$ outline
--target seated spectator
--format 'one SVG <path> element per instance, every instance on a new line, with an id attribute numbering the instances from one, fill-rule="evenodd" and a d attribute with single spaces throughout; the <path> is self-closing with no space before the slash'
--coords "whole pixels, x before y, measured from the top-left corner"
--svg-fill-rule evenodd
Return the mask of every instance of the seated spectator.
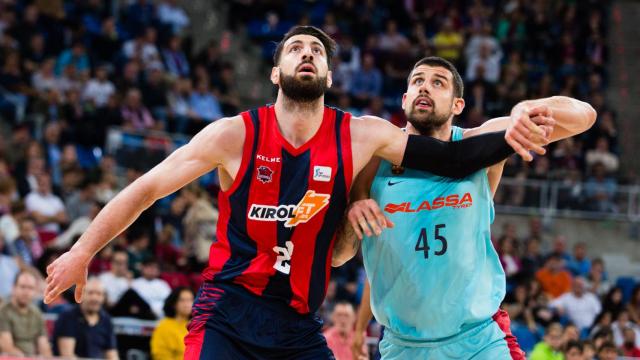
<path id="1" fill-rule="evenodd" d="M 162 50 L 162 56 L 167 69 L 168 73 L 177 78 L 180 77 L 188 77 L 190 73 L 190 69 L 186 54 L 184 52 L 181 47 L 181 37 L 173 35 L 168 41 L 167 47 Z"/>
<path id="2" fill-rule="evenodd" d="M 521 268 L 521 263 L 519 258 L 517 255 L 515 246 L 514 241 L 515 242 L 514 238 L 503 236 L 498 243 L 498 252 L 499 258 L 505 272 L 508 281 L 512 280 L 514 276 L 520 272 Z"/>
<path id="3" fill-rule="evenodd" d="M 65 357 L 99 358 L 111 360 L 118 359 L 116 339 L 111 318 L 102 308 L 105 300 L 105 289 L 98 279 L 92 278 L 87 281 L 84 290 L 82 303 L 73 307 L 59 315 L 54 327 L 53 340 L 57 355 Z"/>
<path id="4" fill-rule="evenodd" d="M 386 31 L 379 35 L 377 43 L 379 50 L 391 53 L 396 51 L 400 47 L 405 45 L 409 45 L 409 41 L 403 34 L 398 31 L 397 24 L 396 20 L 389 20 L 386 24 Z"/>
<path id="5" fill-rule="evenodd" d="M 337 302 L 334 307 L 331 316 L 331 326 L 322 333 L 326 338 L 328 347 L 332 350 L 337 359 L 354 359 L 351 346 L 354 340 L 354 328 L 356 321 L 356 317 L 354 308 L 352 304 L 348 302 Z M 368 347 L 363 343 L 363 354 L 368 357 Z"/>
<path id="6" fill-rule="evenodd" d="M 150 241 L 148 233 L 145 231 L 137 229 L 133 229 L 127 233 L 127 239 L 129 242 L 129 246 L 127 249 L 129 260 L 128 266 L 134 277 L 138 277 L 140 274 L 142 269 L 141 264 L 153 256 L 149 249 L 149 245 Z"/>
<path id="7" fill-rule="evenodd" d="M 629 315 L 627 311 L 621 311 L 615 321 L 611 324 L 611 328 L 613 336 L 613 341 L 618 347 L 623 345 L 625 340 L 623 334 L 624 328 L 629 328 L 633 330 L 636 334 L 636 346 L 640 346 L 640 326 L 630 321 Z"/>
<path id="8" fill-rule="evenodd" d="M 615 344 L 609 341 L 605 341 L 598 349 L 597 355 L 597 359 L 600 360 L 614 360 L 618 359 L 618 350 L 615 345 Z"/>
<path id="9" fill-rule="evenodd" d="M 586 156 L 586 162 L 588 169 L 591 169 L 595 164 L 600 163 L 604 166 L 605 171 L 608 173 L 613 173 L 617 171 L 619 167 L 619 161 L 618 156 L 611 152 L 609 148 L 609 143 L 606 137 L 601 137 L 597 140 L 595 149 L 587 151 Z"/>
<path id="10" fill-rule="evenodd" d="M 56 76 L 54 71 L 55 67 L 55 59 L 49 58 L 43 62 L 43 64 L 39 67 L 37 71 L 34 71 L 31 77 L 31 84 L 34 89 L 38 92 L 41 98 L 45 98 L 47 91 L 51 91 L 51 90 L 59 92 L 63 90 L 60 84 L 60 79 Z"/>
<path id="11" fill-rule="evenodd" d="M 12 284 L 20 270 L 20 266 L 22 263 L 18 257 L 10 256 L 5 243 L 4 238 L 0 233 L 0 305 L 2 304 L 4 299 L 8 298 L 11 293 L 12 288 Z"/>
<path id="12" fill-rule="evenodd" d="M 35 265 L 38 260 L 42 255 L 44 251 L 40 238 L 36 230 L 35 223 L 31 218 L 26 217 L 20 220 L 20 233 L 18 238 L 14 241 L 13 246 L 15 253 L 24 264 L 32 266 Z"/>
<path id="13" fill-rule="evenodd" d="M 72 45 L 71 49 L 68 49 L 62 52 L 57 59 L 56 64 L 56 68 L 55 73 L 59 76 L 63 74 L 63 70 L 72 64 L 76 71 L 88 74 L 90 67 L 89 58 L 86 52 L 85 46 L 79 41 L 75 41 Z"/>
<path id="14" fill-rule="evenodd" d="M 20 233 L 19 225 L 19 221 L 27 215 L 26 208 L 22 201 L 17 200 L 11 204 L 10 213 L 4 214 L 0 219 L 0 233 L 8 246 L 12 246 L 14 241 L 19 237 Z"/>
<path id="15" fill-rule="evenodd" d="M 500 51 L 492 52 L 490 43 L 482 43 L 480 46 L 479 53 L 469 59 L 466 72 L 466 80 L 470 82 L 478 80 L 483 80 L 492 83 L 496 83 L 500 77 L 502 53 Z"/>
<path id="16" fill-rule="evenodd" d="M 525 252 L 521 259 L 521 275 L 522 279 L 533 279 L 536 273 L 544 264 L 544 258 L 540 251 L 540 239 L 533 237 L 526 241 L 525 246 Z"/>
<path id="17" fill-rule="evenodd" d="M 39 355 L 45 357 L 53 356 L 51 350 L 48 340 L 45 322 L 39 309 L 33 303 L 38 285 L 38 280 L 32 272 L 23 270 L 15 278 L 13 285 L 13 290 L 10 302 L 0 306 L 0 353 L 21 357 L 26 356 L 34 356 Z"/>
<path id="18" fill-rule="evenodd" d="M 562 326 L 558 323 L 552 323 L 547 328 L 542 342 L 536 344 L 529 358 L 531 360 L 563 360 L 564 358 L 562 353 L 563 341 L 562 331 L 563 332 Z"/>
<path id="19" fill-rule="evenodd" d="M 589 337 L 592 338 L 597 334 L 604 330 L 610 330 L 614 318 L 612 315 L 612 313 L 604 309 L 596 318 L 589 333 Z"/>
<path id="20" fill-rule="evenodd" d="M 561 258 L 561 262 L 562 267 L 566 269 L 570 260 L 571 260 L 571 256 L 567 250 L 566 251 L 567 245 L 566 236 L 562 235 L 556 235 L 553 240 L 551 255 L 555 255 Z"/>
<path id="21" fill-rule="evenodd" d="M 629 302 L 627 305 L 627 309 L 630 317 L 636 324 L 640 324 L 640 284 L 633 289 L 631 297 Z"/>
<path id="22" fill-rule="evenodd" d="M 614 287 L 608 292 L 604 298 L 603 305 L 603 311 L 608 311 L 615 320 L 618 317 L 619 313 L 625 310 L 625 305 L 623 302 L 623 293 L 622 288 L 618 287 Z"/>
<path id="23" fill-rule="evenodd" d="M 637 335 L 636 330 L 629 327 L 623 328 L 623 343 L 621 347 L 623 354 L 623 356 L 636 358 L 640 358 L 640 349 L 638 346 Z"/>
<path id="24" fill-rule="evenodd" d="M 148 27 L 136 37 L 124 43 L 122 50 L 128 60 L 135 59 L 140 61 L 144 69 L 148 69 L 152 66 L 162 65 L 160 54 L 156 45 L 157 33 L 153 27 Z"/>
<path id="25" fill-rule="evenodd" d="M 383 79 L 382 73 L 376 68 L 374 54 L 367 53 L 363 55 L 362 66 L 359 70 L 354 72 L 349 93 L 353 96 L 357 106 L 365 106 L 371 98 L 376 96 L 380 96 L 382 91 Z"/>
<path id="26" fill-rule="evenodd" d="M 172 291 L 165 301 L 163 310 L 166 317 L 160 321 L 153 332 L 150 345 L 152 359 L 156 360 L 176 360 L 183 359 L 185 350 L 184 338 L 187 334 L 187 324 L 190 317 L 194 300 L 194 294 L 189 288 L 181 287 Z"/>
<path id="27" fill-rule="evenodd" d="M 599 299 L 592 293 L 586 292 L 585 279 L 581 277 L 577 277 L 573 279 L 573 287 L 571 292 L 567 292 L 553 300 L 549 305 L 554 309 L 562 316 L 567 316 L 570 321 L 578 327 L 580 331 L 587 329 L 592 325 L 595 318 L 600 312 L 602 308 Z"/>
<path id="28" fill-rule="evenodd" d="M 27 210 L 37 223 L 39 232 L 52 238 L 59 233 L 62 225 L 67 223 L 68 219 L 64 203 L 57 195 L 53 194 L 52 190 L 51 177 L 45 173 L 37 176 L 37 191 L 29 193 L 25 199 L 25 203 Z"/>
<path id="29" fill-rule="evenodd" d="M 582 344 L 578 341 L 574 340 L 572 340 L 566 343 L 568 344 L 565 346 L 564 355 L 564 359 L 567 360 L 584 360 L 583 355 L 583 348 Z"/>
<path id="30" fill-rule="evenodd" d="M 154 258 L 150 258 L 142 263 L 142 276 L 132 281 L 131 288 L 138 293 L 151 308 L 153 310 L 157 317 L 161 318 L 163 315 L 163 309 L 164 301 L 171 292 L 171 289 L 167 283 L 163 280 L 159 279 L 160 271 L 158 263 Z"/>
<path id="31" fill-rule="evenodd" d="M 177 34 L 181 32 L 185 28 L 189 26 L 190 21 L 188 16 L 184 10 L 178 6 L 178 0 L 164 0 L 158 5 L 157 12 L 158 20 L 163 24 L 170 26 L 173 34 Z"/>
<path id="32" fill-rule="evenodd" d="M 595 163 L 592 168 L 593 176 L 587 180 L 584 191 L 589 203 L 589 210 L 605 212 L 617 212 L 617 207 L 614 202 L 614 198 L 617 188 L 616 180 L 607 176 L 605 166 L 601 163 Z"/>
<path id="33" fill-rule="evenodd" d="M 125 250 L 117 249 L 113 251 L 111 258 L 111 267 L 110 271 L 102 273 L 98 277 L 101 282 L 104 286 L 106 290 L 106 306 L 109 308 L 119 301 L 123 293 L 130 287 L 132 276 L 131 272 L 128 269 L 128 254 Z"/>
<path id="34" fill-rule="evenodd" d="M 509 318 L 514 322 L 517 322 L 527 326 L 532 331 L 536 331 L 537 328 L 530 305 L 533 301 L 529 300 L 528 288 L 524 285 L 520 284 L 515 287 L 515 289 L 506 295 L 503 304 L 504 309 L 509 314 Z"/>
<path id="35" fill-rule="evenodd" d="M 95 78 L 88 81 L 84 89 L 82 96 L 83 99 L 93 101 L 96 107 L 105 107 L 109 99 L 115 92 L 115 86 L 108 78 L 108 68 L 105 64 L 97 68 L 95 72 Z"/>
<path id="36" fill-rule="evenodd" d="M 574 245 L 574 252 L 568 263 L 568 270 L 570 270 L 574 276 L 580 276 L 584 277 L 588 275 L 590 271 L 591 265 L 591 260 L 587 256 L 587 248 L 585 242 L 579 242 Z"/>
<path id="37" fill-rule="evenodd" d="M 455 29 L 451 18 L 445 19 L 441 30 L 434 36 L 433 41 L 435 48 L 435 55 L 443 58 L 455 64 L 460 60 L 461 55 L 464 44 L 464 39 L 461 33 Z"/>
<path id="38" fill-rule="evenodd" d="M 140 91 L 136 88 L 132 88 L 128 90 L 125 101 L 121 108 L 121 115 L 124 121 L 124 127 L 134 130 L 145 130 L 153 128 L 155 125 L 155 121 L 150 112 L 142 102 L 142 96 Z"/>
<path id="39" fill-rule="evenodd" d="M 596 258 L 592 261 L 590 270 L 588 276 L 587 274 L 588 290 L 592 292 L 598 296 L 602 297 L 608 292 L 611 287 L 611 283 L 607 279 L 607 277 L 604 268 L 604 261 L 600 258 Z"/>
<path id="40" fill-rule="evenodd" d="M 595 360 L 596 350 L 596 349 L 592 341 L 584 341 L 582 342 L 583 346 L 583 359 L 586 360 Z"/>
<path id="41" fill-rule="evenodd" d="M 201 123 L 200 127 L 204 127 L 207 123 L 217 120 L 223 116 L 220 105 L 217 99 L 210 90 L 208 80 L 204 79 L 200 79 L 198 83 L 195 91 L 191 93 L 189 103 L 190 107 L 196 115 L 196 118 L 205 123 Z"/>
<path id="42" fill-rule="evenodd" d="M 552 255 L 547 260 L 543 268 L 536 273 L 536 277 L 542 288 L 542 290 L 552 298 L 556 298 L 565 293 L 569 292 L 571 289 L 571 280 L 572 278 L 569 272 L 563 269 L 562 260 L 558 255 Z"/>

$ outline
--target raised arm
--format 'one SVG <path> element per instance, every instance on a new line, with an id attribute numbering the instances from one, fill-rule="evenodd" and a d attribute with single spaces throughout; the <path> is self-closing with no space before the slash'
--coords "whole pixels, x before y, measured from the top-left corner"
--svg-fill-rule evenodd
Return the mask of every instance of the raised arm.
<path id="1" fill-rule="evenodd" d="M 192 139 L 188 144 L 176 150 L 163 161 L 124 189 L 112 200 L 108 203 L 93 221 L 87 230 L 70 250 L 55 261 L 47 268 L 47 287 L 45 291 L 45 303 L 50 303 L 61 293 L 76 283 L 75 299 L 80 303 L 84 285 L 86 281 L 88 264 L 93 256 L 111 240 L 127 228 L 140 214 L 157 200 L 174 192 L 204 174 L 217 167 L 222 167 L 223 170 L 239 166 L 244 140 L 244 124 L 241 116 L 220 120 L 209 125 Z"/>

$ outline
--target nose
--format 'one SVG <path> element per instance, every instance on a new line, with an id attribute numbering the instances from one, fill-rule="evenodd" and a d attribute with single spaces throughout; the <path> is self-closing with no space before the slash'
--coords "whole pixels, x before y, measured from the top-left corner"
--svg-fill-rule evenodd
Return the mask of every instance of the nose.
<path id="1" fill-rule="evenodd" d="M 312 51 L 310 47 L 305 47 L 302 53 L 302 59 L 306 61 L 313 61 L 313 55 Z"/>

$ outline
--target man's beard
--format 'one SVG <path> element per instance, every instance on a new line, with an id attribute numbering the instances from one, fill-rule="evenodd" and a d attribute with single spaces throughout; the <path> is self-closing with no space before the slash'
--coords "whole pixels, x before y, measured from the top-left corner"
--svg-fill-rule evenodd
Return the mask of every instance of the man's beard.
<path id="1" fill-rule="evenodd" d="M 323 96 L 327 89 L 327 77 L 321 77 L 316 75 L 315 79 L 298 80 L 295 76 L 285 75 L 280 70 L 280 87 L 282 90 L 284 95 L 295 102 L 307 103 L 312 102 Z"/>
<path id="2" fill-rule="evenodd" d="M 433 134 L 434 131 L 447 123 L 451 116 L 451 111 L 447 114 L 437 114 L 436 109 L 434 104 L 431 112 L 421 112 L 414 107 L 406 114 L 408 123 L 411 123 L 414 128 L 419 131 L 420 134 L 429 136 Z"/>

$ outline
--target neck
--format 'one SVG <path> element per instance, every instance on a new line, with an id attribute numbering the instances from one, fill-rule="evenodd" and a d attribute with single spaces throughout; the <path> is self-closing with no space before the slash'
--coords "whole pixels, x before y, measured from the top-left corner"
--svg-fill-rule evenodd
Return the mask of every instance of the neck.
<path id="1" fill-rule="evenodd" d="M 450 121 L 438 127 L 432 128 L 426 133 L 422 133 L 417 129 L 410 123 L 408 121 L 406 128 L 409 134 L 417 135 L 430 136 L 442 141 L 450 141 L 451 139 L 452 126 Z"/>
<path id="2" fill-rule="evenodd" d="M 22 313 L 26 313 L 28 308 L 28 306 L 21 306 L 15 299 L 11 301 L 13 305 L 18 311 L 18 312 Z"/>
<path id="3" fill-rule="evenodd" d="M 275 110 L 278 127 L 281 133 L 286 140 L 295 147 L 299 147 L 312 138 L 319 128 L 322 122 L 324 111 L 324 95 L 312 102 L 304 103 L 294 101 L 284 95 L 280 89 L 275 105 Z"/>
<path id="4" fill-rule="evenodd" d="M 83 311 L 83 314 L 87 322 L 91 325 L 95 325 L 99 320 L 99 313 L 97 312 L 93 312 Z"/>
<path id="5" fill-rule="evenodd" d="M 188 321 L 189 319 L 189 317 L 188 316 L 184 316 L 180 314 L 176 314 L 175 319 L 177 321 Z"/>

